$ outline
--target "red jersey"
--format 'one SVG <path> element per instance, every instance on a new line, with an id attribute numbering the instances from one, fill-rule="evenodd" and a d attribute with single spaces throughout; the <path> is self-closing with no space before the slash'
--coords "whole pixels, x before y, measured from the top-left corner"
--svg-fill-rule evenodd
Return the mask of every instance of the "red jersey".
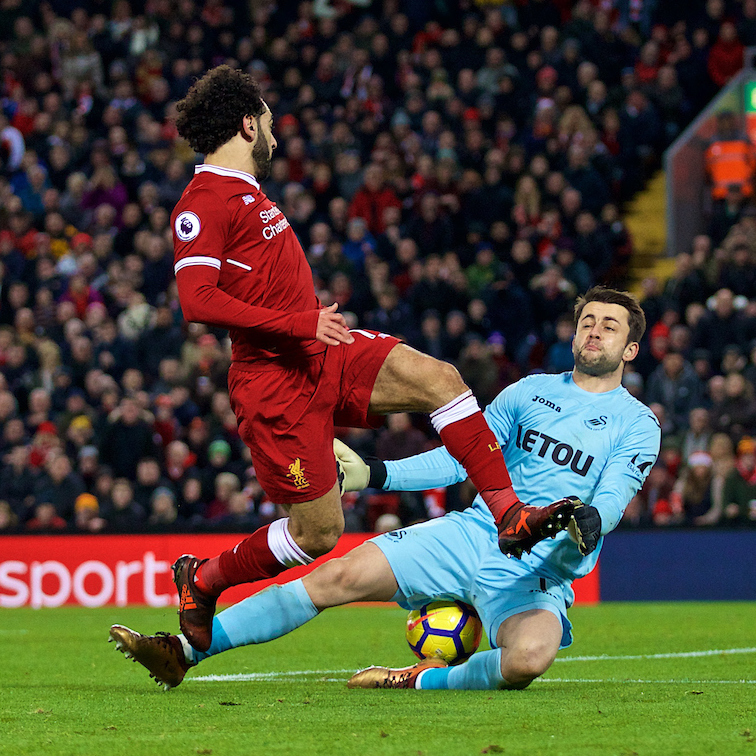
<path id="1" fill-rule="evenodd" d="M 171 215 L 175 253 L 174 264 L 182 310 L 186 319 L 228 328 L 232 342 L 232 354 L 234 362 L 248 362 L 276 357 L 283 353 L 297 351 L 308 355 L 324 351 L 325 345 L 315 340 L 320 303 L 315 294 L 311 271 L 302 248 L 286 217 L 264 194 L 254 176 L 242 171 L 205 164 L 195 167 L 195 174 Z"/>

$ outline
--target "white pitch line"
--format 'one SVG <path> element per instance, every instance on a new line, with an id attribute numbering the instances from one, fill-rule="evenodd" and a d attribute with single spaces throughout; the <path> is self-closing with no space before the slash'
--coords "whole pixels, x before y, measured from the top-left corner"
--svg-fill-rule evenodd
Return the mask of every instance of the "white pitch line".
<path id="1" fill-rule="evenodd" d="M 589 683 L 608 683 L 617 684 L 621 683 L 640 684 L 671 684 L 675 683 L 700 685 L 711 684 L 756 684 L 756 680 L 696 680 L 684 678 L 678 679 L 657 680 L 635 679 L 612 678 L 602 679 L 578 678 L 537 678 L 535 682 Z"/>
<path id="2" fill-rule="evenodd" d="M 655 659 L 684 658 L 709 657 L 713 656 L 739 654 L 749 654 L 756 653 L 756 648 L 737 648 L 733 649 L 711 650 L 688 652 L 664 653 L 659 654 L 629 655 L 612 656 L 608 655 L 588 656 L 572 656 L 558 657 L 554 662 L 597 661 L 634 660 Z"/>
<path id="3" fill-rule="evenodd" d="M 195 681 L 223 681 L 227 682 L 242 681 L 278 681 L 317 675 L 335 681 L 341 681 L 345 678 L 333 678 L 334 675 L 352 674 L 357 670 L 349 669 L 338 669 L 334 670 L 310 670 L 210 675 L 186 678 Z M 588 656 L 569 656 L 557 658 L 555 662 L 646 660 L 680 658 L 697 658 L 727 655 L 756 653 L 756 647 L 640 655 L 628 655 L 612 656 L 608 655 Z M 542 682 L 635 683 L 674 683 L 697 684 L 711 683 L 716 684 L 755 684 L 756 680 L 635 680 L 615 678 L 603 679 L 594 679 L 540 678 Z"/>
<path id="4" fill-rule="evenodd" d="M 713 656 L 756 653 L 756 647 L 714 650 L 638 655 L 622 655 L 572 656 L 558 657 L 554 662 L 647 660 L 656 659 L 713 657 Z M 355 670 L 347 669 L 337 670 L 308 670 L 284 672 L 276 672 L 201 676 L 190 678 L 199 681 L 219 681 L 276 680 L 288 677 L 294 678 L 310 675 L 320 675 L 327 676 L 337 674 L 353 674 Z"/>
<path id="5" fill-rule="evenodd" d="M 697 685 L 717 684 L 756 685 L 756 680 L 696 680 L 687 678 L 658 680 L 644 679 L 610 678 L 537 678 L 534 682 L 557 683 L 582 683 L 599 684 L 603 683 L 620 684 L 674 684 Z M 213 675 L 185 678 L 189 681 L 214 682 L 234 682 L 243 681 L 258 682 L 263 681 L 280 682 L 287 678 L 298 676 L 303 677 L 310 673 L 305 671 L 298 673 L 258 673 L 223 675 Z M 322 677 L 323 681 L 332 682 L 345 682 L 348 678 L 330 677 L 331 674 L 345 673 L 352 674 L 354 670 L 334 670 Z"/>
<path id="6" fill-rule="evenodd" d="M 358 670 L 352 669 L 342 669 L 338 670 L 307 670 L 283 672 L 251 673 L 244 673 L 221 675 L 210 675 L 187 678 L 187 680 L 202 681 L 264 681 L 268 680 L 275 681 L 279 681 L 285 678 L 293 678 L 317 675 L 325 677 L 337 674 L 353 674 Z"/>

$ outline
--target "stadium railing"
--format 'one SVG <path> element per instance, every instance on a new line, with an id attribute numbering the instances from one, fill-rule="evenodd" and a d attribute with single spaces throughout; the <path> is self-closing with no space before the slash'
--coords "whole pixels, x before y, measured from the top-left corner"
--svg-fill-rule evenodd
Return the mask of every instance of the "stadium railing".
<path id="1" fill-rule="evenodd" d="M 756 47 L 747 47 L 744 54 L 744 67 L 714 98 L 669 147 L 663 155 L 663 164 L 666 180 L 667 210 L 667 237 L 666 254 L 670 256 L 689 251 L 694 237 L 706 231 L 711 202 L 704 164 L 704 154 L 716 131 L 716 119 L 718 114 L 725 111 L 732 111 L 740 117 L 741 122 L 745 127 L 745 115 L 750 112 L 756 114 L 756 100 L 749 102 L 756 90 L 747 85 L 756 83 Z"/>

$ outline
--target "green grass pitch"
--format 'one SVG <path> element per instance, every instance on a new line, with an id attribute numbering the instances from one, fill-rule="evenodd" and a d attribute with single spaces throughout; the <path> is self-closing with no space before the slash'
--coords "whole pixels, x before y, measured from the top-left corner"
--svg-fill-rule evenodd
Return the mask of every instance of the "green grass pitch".
<path id="1" fill-rule="evenodd" d="M 330 610 L 287 637 L 263 646 L 238 649 L 202 663 L 178 689 L 164 694 L 138 665 L 130 663 L 106 641 L 110 624 L 120 622 L 147 633 L 178 628 L 174 609 L 115 608 L 0 611 L 0 754 L 39 754 L 128 756 L 343 755 L 453 756 L 479 754 L 618 754 L 623 755 L 756 754 L 756 605 L 752 603 L 680 603 L 676 604 L 610 604 L 575 608 L 571 613 L 576 639 L 544 677 L 525 691 L 460 692 L 348 691 L 344 684 L 351 671 L 373 663 L 408 665 L 414 660 L 402 636 L 406 613 L 395 607 L 353 606 Z"/>

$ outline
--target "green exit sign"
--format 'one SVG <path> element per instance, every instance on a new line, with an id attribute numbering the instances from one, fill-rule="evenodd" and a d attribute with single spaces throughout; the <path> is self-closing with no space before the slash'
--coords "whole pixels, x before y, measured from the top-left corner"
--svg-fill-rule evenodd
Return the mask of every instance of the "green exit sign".
<path id="1" fill-rule="evenodd" d="M 749 114 L 756 113 L 756 81 L 750 81 L 745 83 L 744 88 L 744 111 Z"/>

